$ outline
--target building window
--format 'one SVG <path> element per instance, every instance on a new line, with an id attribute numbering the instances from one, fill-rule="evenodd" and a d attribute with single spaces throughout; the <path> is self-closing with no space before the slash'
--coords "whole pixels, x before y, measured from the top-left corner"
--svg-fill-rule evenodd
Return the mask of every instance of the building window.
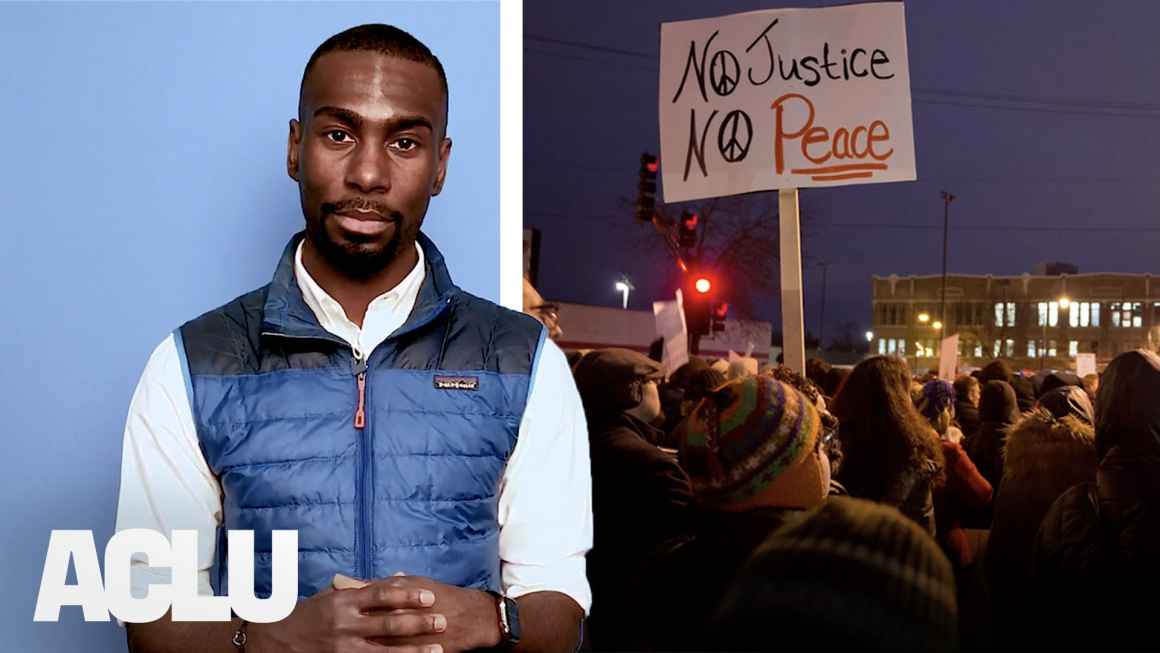
<path id="1" fill-rule="evenodd" d="M 1138 328 L 1142 327 L 1142 303 L 1138 302 L 1115 302 L 1110 305 L 1112 327 L 1124 328 Z"/>
<path id="2" fill-rule="evenodd" d="M 1078 341 L 1072 340 L 1068 344 L 1068 356 L 1073 357 L 1078 356 Z"/>
<path id="3" fill-rule="evenodd" d="M 1030 358 L 1034 358 L 1038 356 L 1036 349 L 1036 340 L 1032 339 L 1027 341 L 1027 356 Z"/>
<path id="4" fill-rule="evenodd" d="M 981 342 L 976 342 L 974 346 L 974 357 L 978 358 L 982 358 L 984 354 L 983 353 L 983 346 Z"/>
<path id="5" fill-rule="evenodd" d="M 1038 326 L 1049 326 L 1053 327 L 1058 326 L 1059 320 L 1059 313 L 1060 307 L 1058 301 L 1050 302 L 1038 302 Z"/>
<path id="6" fill-rule="evenodd" d="M 1072 327 L 1080 327 L 1099 326 L 1099 302 L 1072 302 L 1070 306 L 1069 315 L 1069 325 Z"/>
<path id="7" fill-rule="evenodd" d="M 887 340 L 879 338 L 878 343 L 878 353 L 881 355 L 885 355 L 887 352 L 886 348 L 887 346 Z"/>
<path id="8" fill-rule="evenodd" d="M 1015 326 L 1015 321 L 1016 311 L 1014 302 L 999 302 L 994 304 L 995 316 L 995 326 L 999 327 L 1010 326 Z"/>
<path id="9" fill-rule="evenodd" d="M 1056 340 L 1048 340 L 1047 343 L 1046 355 L 1053 357 L 1057 355 L 1057 345 Z"/>
<path id="10" fill-rule="evenodd" d="M 898 344 L 898 350 L 899 354 L 905 356 L 906 352 L 906 339 L 899 339 Z"/>
<path id="11" fill-rule="evenodd" d="M 895 339 L 888 339 L 887 353 L 892 354 L 896 353 L 896 344 L 897 344 Z"/>
<path id="12" fill-rule="evenodd" d="M 1001 349 L 1001 344 L 1002 344 L 1000 340 L 996 339 L 993 343 L 993 351 L 992 356 L 996 358 L 1000 357 Z"/>
<path id="13" fill-rule="evenodd" d="M 1014 339 L 1006 339 L 1005 344 L 1005 355 L 1008 357 L 1014 357 L 1015 353 L 1015 343 Z"/>

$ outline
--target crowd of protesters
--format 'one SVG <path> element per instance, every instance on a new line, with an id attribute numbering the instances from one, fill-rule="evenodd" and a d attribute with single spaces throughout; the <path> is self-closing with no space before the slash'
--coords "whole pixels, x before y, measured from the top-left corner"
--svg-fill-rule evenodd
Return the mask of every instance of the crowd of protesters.
<path id="1" fill-rule="evenodd" d="M 1136 597 L 1160 571 L 1160 356 L 1139 349 L 1116 357 L 1096 380 L 1055 373 L 1041 380 L 1014 373 L 1002 359 L 951 382 L 913 373 L 902 358 L 875 355 L 846 370 L 810 359 L 804 377 L 778 364 L 753 374 L 721 361 L 694 358 L 666 377 L 658 360 L 625 348 L 569 352 L 590 430 L 595 538 L 587 566 L 594 598 L 584 645 L 593 650 L 765 650 L 882 648 L 911 650 L 1144 649 L 1160 646 L 1149 634 L 1151 601 Z"/>

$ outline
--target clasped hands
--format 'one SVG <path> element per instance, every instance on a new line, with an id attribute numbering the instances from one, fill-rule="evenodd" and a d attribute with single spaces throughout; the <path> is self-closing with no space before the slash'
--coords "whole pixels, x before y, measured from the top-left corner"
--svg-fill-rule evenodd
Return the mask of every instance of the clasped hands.
<path id="1" fill-rule="evenodd" d="M 483 591 L 446 585 L 425 577 L 398 575 L 375 581 L 362 581 L 338 574 L 330 587 L 299 603 L 291 615 L 279 623 L 249 625 L 248 653 L 300 653 L 449 653 L 496 646 L 501 639 L 495 598 Z"/>

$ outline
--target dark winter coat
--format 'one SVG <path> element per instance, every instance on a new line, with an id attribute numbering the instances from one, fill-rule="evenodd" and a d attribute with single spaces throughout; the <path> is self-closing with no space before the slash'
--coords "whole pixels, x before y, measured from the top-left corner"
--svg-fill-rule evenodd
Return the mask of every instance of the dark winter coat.
<path id="1" fill-rule="evenodd" d="M 1033 600 L 1039 610 L 1036 630 L 1046 647 L 1117 649 L 1155 648 L 1155 606 L 1147 598 L 1160 580 L 1160 400 L 1160 356 L 1137 349 L 1115 358 L 1102 375 L 1096 410 L 1096 453 L 1101 457 L 1095 481 L 1072 487 L 1052 505 L 1044 519 L 1036 541 L 1032 566 Z"/>
<path id="2" fill-rule="evenodd" d="M 995 498 L 994 516 L 985 556 L 985 570 L 995 615 L 996 644 L 1019 647 L 1030 644 L 1020 639 L 1023 624 L 1019 616 L 1026 594 L 1036 533 L 1043 518 L 1054 501 L 1071 486 L 1094 479 L 1096 467 L 1094 433 L 1091 426 L 1073 417 L 1058 419 L 1041 408 L 1026 414 L 1015 426 L 1007 441 L 1004 474 Z"/>
<path id="3" fill-rule="evenodd" d="M 640 572 L 640 567 L 662 543 L 687 532 L 690 527 L 692 495 L 689 479 L 674 458 L 649 442 L 659 432 L 635 417 L 622 413 L 590 424 L 590 452 L 592 468 L 594 543 L 586 561 L 593 598 L 590 625 L 592 643 L 597 650 L 619 650 L 635 631 L 634 606 L 625 604 L 626 591 Z"/>
<path id="4" fill-rule="evenodd" d="M 761 508 L 742 512 L 706 511 L 697 517 L 694 535 L 672 542 L 652 560 L 646 563 L 639 586 L 632 591 L 633 614 L 640 616 L 638 637 L 622 646 L 622 650 L 696 651 L 713 650 L 716 645 L 705 636 L 709 623 L 734 578 L 754 552 L 770 535 L 796 516 L 806 514 L 803 509 Z"/>

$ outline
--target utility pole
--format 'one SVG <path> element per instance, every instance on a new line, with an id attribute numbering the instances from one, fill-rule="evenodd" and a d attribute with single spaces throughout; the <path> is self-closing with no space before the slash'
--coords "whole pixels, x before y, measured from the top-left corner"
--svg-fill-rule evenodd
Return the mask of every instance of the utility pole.
<path id="1" fill-rule="evenodd" d="M 945 190 L 941 192 L 941 196 L 944 202 L 944 218 L 943 241 L 942 264 L 942 278 L 940 308 L 940 319 L 941 323 L 940 336 L 940 345 L 945 336 L 947 317 L 945 310 L 947 271 L 948 232 L 949 222 L 949 205 L 956 197 Z"/>

